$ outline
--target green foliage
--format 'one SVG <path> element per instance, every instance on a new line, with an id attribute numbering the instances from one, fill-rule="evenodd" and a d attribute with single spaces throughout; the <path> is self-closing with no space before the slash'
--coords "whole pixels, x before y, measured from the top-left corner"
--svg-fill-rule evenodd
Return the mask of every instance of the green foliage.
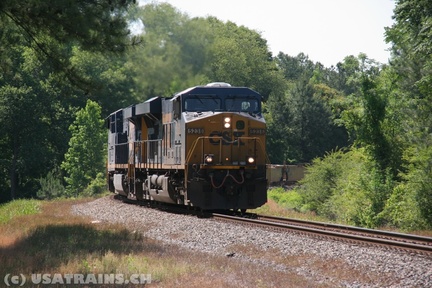
<path id="1" fill-rule="evenodd" d="M 107 191 L 107 187 L 106 174 L 101 172 L 102 173 L 98 173 L 95 179 L 93 179 L 83 192 L 82 195 L 85 196 L 94 196 L 102 193 L 106 191 Z"/>
<path id="2" fill-rule="evenodd" d="M 117 0 L 93 2 L 94 1 L 56 1 L 51 3 L 35 0 L 24 3 L 18 3 L 14 1 L 5 0 L 0 7 L 2 13 L 2 17 L 8 17 L 31 37 L 33 41 L 38 41 L 37 36 L 45 34 L 59 41 L 78 41 L 81 45 L 87 49 L 119 49 L 126 44 L 122 41 L 118 38 L 128 33 L 127 28 L 127 23 L 122 15 L 134 1 L 121 1 Z M 73 18 L 75 21 L 68 21 Z"/>
<path id="3" fill-rule="evenodd" d="M 201 80 L 202 76 L 199 70 L 192 72 L 194 66 L 202 67 L 207 49 L 202 43 L 206 43 L 208 36 L 199 27 L 204 27 L 202 21 L 197 20 L 192 24 L 187 17 L 179 12 L 168 3 L 162 3 L 160 4 L 148 4 L 137 9 L 136 14 L 144 26 L 143 37 L 143 42 L 139 50 L 129 52 L 129 68 L 134 72 L 134 80 L 137 91 L 142 100 L 156 96 L 162 96 L 169 95 L 173 92 L 177 92 L 200 83 L 191 83 L 190 80 Z M 189 51 L 181 49 L 184 45 L 188 47 L 195 47 Z M 193 58 L 193 52 L 197 52 L 195 62 L 190 62 Z M 200 39 L 199 43 L 196 38 Z M 174 91 L 171 89 L 179 89 Z"/>
<path id="4" fill-rule="evenodd" d="M 416 207 L 415 211 L 419 217 L 416 220 L 412 225 L 422 223 L 428 223 L 428 226 L 431 227 L 432 219 L 432 161 L 431 163 L 432 155 L 432 146 L 425 143 L 424 143 L 406 150 L 405 157 L 408 163 L 406 169 L 407 172 L 402 174 L 402 178 L 406 181 L 399 186 L 400 191 L 403 189 L 410 201 L 409 203 L 416 203 Z"/>
<path id="5" fill-rule="evenodd" d="M 391 225 L 408 230 L 429 228 L 432 221 L 432 209 L 431 160 L 432 94 L 431 62 L 430 21 L 432 16 L 429 1 L 399 0 L 395 12 L 396 23 L 387 30 L 387 40 L 392 42 L 393 58 L 389 67 L 379 65 L 362 54 L 357 57 L 348 56 L 331 71 L 315 69 L 311 75 L 313 84 L 322 86 L 323 82 L 343 93 L 341 97 L 333 97 L 337 102 L 329 101 L 334 122 L 345 126 L 355 146 L 345 153 L 338 151 L 313 161 L 298 191 L 302 197 L 303 207 L 332 219 L 369 227 L 375 227 L 381 225 Z M 292 82 L 301 79 L 292 74 L 302 65 L 297 65 L 287 74 Z"/>
<path id="6" fill-rule="evenodd" d="M 282 95 L 273 95 L 267 102 L 267 110 L 266 119 L 268 127 L 268 152 L 272 163 L 295 162 L 308 162 L 317 157 L 322 157 L 326 152 L 339 147 L 344 147 L 348 145 L 347 133 L 340 120 L 342 112 L 346 107 L 343 94 L 337 90 L 327 85 L 327 79 L 333 77 L 334 72 L 324 68 L 320 63 L 314 63 L 303 54 L 293 57 L 280 53 L 276 60 L 287 80 L 285 91 Z"/>
<path id="7" fill-rule="evenodd" d="M 306 175 L 297 191 L 301 195 L 303 205 L 302 210 L 308 210 L 316 212 L 319 215 L 324 216 L 330 219 L 352 224 L 369 227 L 375 227 L 381 224 L 383 219 L 379 217 L 384 208 L 385 204 L 393 189 L 394 184 L 390 175 L 384 178 L 379 169 L 374 168 L 377 164 L 369 158 L 363 149 L 353 149 L 349 151 L 337 151 L 327 154 L 326 157 L 315 159 L 308 168 Z"/>
<path id="8" fill-rule="evenodd" d="M 48 172 L 47 176 L 43 178 L 40 178 L 39 181 L 41 187 L 37 193 L 37 197 L 41 199 L 48 199 L 48 200 L 60 197 L 65 196 L 65 187 L 63 186 L 62 179 L 60 171 L 60 169 L 56 168 L 55 167 L 52 171 Z"/>
<path id="9" fill-rule="evenodd" d="M 224 81 L 230 83 L 235 86 L 246 86 L 260 92 L 264 99 L 268 99 L 271 94 L 277 92 L 282 85 L 282 76 L 271 56 L 266 40 L 263 39 L 260 34 L 243 26 L 239 27 L 231 22 L 223 23 L 211 18 L 208 21 L 212 30 L 215 34 L 215 38 L 210 48 L 210 64 L 211 70 L 207 77 L 216 81 Z"/>
<path id="10" fill-rule="evenodd" d="M 134 4 L 135 0 L 112 0 L 92 1 L 88 0 L 80 1 L 72 0 L 46 1 L 34 0 L 22 2 L 11 0 L 3 0 L 0 6 L 0 22 L 18 30 L 26 39 L 29 46 L 33 48 L 41 59 L 50 59 L 52 68 L 57 71 L 62 71 L 72 80 L 80 77 L 69 64 L 69 45 L 76 43 L 83 49 L 91 51 L 112 51 L 117 52 L 124 51 L 131 43 L 129 36 L 128 24 L 124 15 L 128 8 Z M 11 44 L 14 39 L 6 36 L 0 46 Z"/>
<path id="11" fill-rule="evenodd" d="M 398 150 L 393 150 L 392 141 L 387 133 L 386 125 L 389 125 L 387 114 L 388 99 L 388 95 L 377 87 L 377 80 L 363 73 L 361 81 L 361 93 L 357 96 L 359 100 L 353 109 L 348 109 L 344 111 L 345 120 L 345 124 L 355 135 L 356 139 L 355 144 L 366 148 L 372 158 L 376 160 L 380 168 L 384 172 L 388 167 L 395 176 L 399 167 L 395 164 L 396 168 L 391 165 L 399 162 L 394 160 L 395 154 Z"/>
<path id="12" fill-rule="evenodd" d="M 87 83 L 85 90 L 88 95 L 87 97 L 92 100 L 98 102 L 101 106 L 103 115 L 108 115 L 112 112 L 120 108 L 126 107 L 137 101 L 136 89 L 133 80 L 133 74 L 132 69 L 128 63 L 126 55 L 113 57 L 111 54 L 83 51 L 77 47 L 73 47 L 70 61 L 80 75 L 81 79 Z M 82 101 L 79 106 L 84 106 L 86 101 Z"/>
<path id="13" fill-rule="evenodd" d="M 368 205 L 359 206 L 364 210 L 353 218 L 354 224 L 373 228 L 387 224 L 387 221 L 381 217 L 381 214 L 384 209 L 386 202 L 392 193 L 396 184 L 393 179 L 393 175 L 388 168 L 384 173 L 380 168 L 378 163 L 373 160 L 369 160 L 366 164 L 367 172 L 363 174 L 360 180 L 360 188 L 367 202 L 363 203 Z"/>
<path id="14" fill-rule="evenodd" d="M 9 84 L 0 82 L 0 124 L 2 128 L 2 132 L 0 135 L 0 147 L 2 154 L 0 165 L 8 172 L 2 175 L 9 176 L 10 199 L 17 197 L 24 196 L 27 190 L 32 190 L 36 187 L 37 182 L 32 175 L 38 176 L 42 173 L 44 166 L 49 165 L 49 159 L 45 157 L 52 155 L 50 150 L 43 143 L 48 142 L 47 134 L 49 130 L 46 115 L 49 106 L 44 106 L 45 97 L 37 95 L 38 89 L 30 86 L 24 80 L 19 78 L 25 75 L 17 73 L 17 79 Z M 34 144 L 39 142 L 39 146 Z M 6 178 L 1 180 L 6 182 Z"/>
<path id="15" fill-rule="evenodd" d="M 290 209 L 298 210 L 298 209 L 301 205 L 301 196 L 294 190 L 290 190 L 288 191 L 281 187 L 276 187 L 278 188 L 273 188 L 268 190 L 268 197 L 270 198 L 280 205 L 285 208 Z"/>
<path id="16" fill-rule="evenodd" d="M 282 84 L 282 78 L 272 58 L 265 40 L 257 32 L 230 22 L 225 23 L 213 17 L 192 19 L 178 11 L 168 3 L 148 4 L 141 8 L 138 8 L 136 14 L 144 25 L 142 50 L 130 54 L 130 66 L 134 71 L 138 94 L 145 99 L 155 96 L 163 96 L 172 94 L 192 86 L 201 85 L 218 81 L 227 82 L 233 85 L 250 87 L 258 91 L 266 98 L 279 89 Z"/>
<path id="17" fill-rule="evenodd" d="M 77 196 L 80 191 L 87 187 L 98 174 L 104 171 L 105 167 L 105 153 L 106 149 L 104 145 L 106 138 L 106 131 L 104 125 L 104 121 L 101 117 L 101 107 L 95 102 L 88 100 L 85 108 L 77 112 L 75 121 L 69 128 L 72 134 L 69 144 L 69 150 L 65 155 L 65 159 L 61 166 L 67 173 L 65 180 L 68 185 L 67 190 L 69 195 Z"/>
<path id="18" fill-rule="evenodd" d="M 35 197 L 40 187 L 40 177 L 46 177 L 48 171 L 59 165 L 64 158 L 70 136 L 68 129 L 73 120 L 75 111 L 84 106 L 87 99 L 94 99 L 103 105 L 104 115 L 120 107 L 116 105 L 128 105 L 135 96 L 130 75 L 125 75 L 124 59 L 116 58 L 117 53 L 105 53 L 110 51 L 119 52 L 123 51 L 135 41 L 128 36 L 127 21 L 125 14 L 126 9 L 132 5 L 133 1 L 56 1 L 52 3 L 36 0 L 21 2 L 5 0 L 0 3 L 0 124 L 2 128 L 0 135 L 0 150 L 2 154 L 0 161 L 0 191 L 11 191 L 0 195 L 0 202 L 19 197 Z M 90 52 L 103 52 L 104 57 Z"/>
<path id="19" fill-rule="evenodd" d="M 402 183 L 395 187 L 392 194 L 386 202 L 385 208 L 379 216 L 391 225 L 408 231 L 431 228 L 431 224 L 424 218 L 420 209 L 420 204 L 416 198 L 416 191 L 409 185 Z"/>
<path id="20" fill-rule="evenodd" d="M 313 211 L 319 214 L 331 214 L 328 212 L 324 211 L 324 205 L 333 195 L 337 187 L 337 183 L 342 174 L 345 170 L 342 161 L 344 157 L 344 151 L 335 151 L 335 152 L 327 154 L 325 158 L 317 158 L 313 160 L 311 165 L 307 167 L 307 171 L 304 179 L 300 181 L 301 186 L 298 190 L 302 197 L 303 203 L 306 207 L 302 208 Z"/>
<path id="21" fill-rule="evenodd" d="M 19 199 L 0 205 L 0 224 L 6 224 L 12 219 L 19 216 L 24 215 L 29 215 L 38 213 L 40 210 L 40 201 L 31 199 L 29 200 Z"/>

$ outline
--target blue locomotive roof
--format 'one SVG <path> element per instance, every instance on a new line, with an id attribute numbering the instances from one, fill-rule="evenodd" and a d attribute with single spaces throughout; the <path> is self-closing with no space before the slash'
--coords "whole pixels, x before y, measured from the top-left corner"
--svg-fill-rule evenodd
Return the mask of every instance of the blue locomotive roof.
<path id="1" fill-rule="evenodd" d="M 228 84 L 224 83 L 213 83 L 206 86 L 198 86 L 190 88 L 176 94 L 171 101 L 175 101 L 180 98 L 183 112 L 221 111 L 238 112 L 248 112 L 256 114 L 261 114 L 261 95 L 252 89 L 245 87 L 232 87 Z"/>
<path id="2" fill-rule="evenodd" d="M 239 87 L 223 86 L 219 87 L 215 86 L 195 86 L 197 87 L 192 87 L 178 93 L 174 95 L 174 98 L 185 95 L 207 95 L 230 96 L 234 95 L 239 96 L 255 96 L 261 99 L 261 95 L 257 92 L 249 88 L 245 87 Z"/>

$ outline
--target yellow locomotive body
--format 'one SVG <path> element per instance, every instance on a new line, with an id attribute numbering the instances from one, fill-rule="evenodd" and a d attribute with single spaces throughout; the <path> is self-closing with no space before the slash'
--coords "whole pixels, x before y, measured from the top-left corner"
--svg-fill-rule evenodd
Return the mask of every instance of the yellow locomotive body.
<path id="1" fill-rule="evenodd" d="M 108 147 L 108 182 L 111 191 L 129 198 L 173 203 L 198 207 L 202 209 L 247 209 L 259 207 L 267 201 L 266 158 L 265 142 L 266 126 L 261 111 L 261 96 L 256 92 L 246 87 L 232 87 L 227 84 L 218 84 L 192 87 L 169 98 L 156 97 L 144 102 L 115 112 L 110 115 Z"/>

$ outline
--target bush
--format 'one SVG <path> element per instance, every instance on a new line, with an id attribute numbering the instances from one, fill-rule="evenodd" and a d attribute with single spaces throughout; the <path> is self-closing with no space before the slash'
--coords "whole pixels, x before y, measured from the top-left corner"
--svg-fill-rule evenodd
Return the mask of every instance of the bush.
<path id="1" fill-rule="evenodd" d="M 401 181 L 393 190 L 391 195 L 387 201 L 381 217 L 387 221 L 392 225 L 407 230 L 427 229 L 432 227 L 432 163 L 430 159 L 432 159 L 432 148 L 428 145 L 417 147 L 412 147 L 406 150 L 404 155 L 405 165 L 405 173 L 400 173 Z"/>
<path id="2" fill-rule="evenodd" d="M 106 175 L 103 173 L 98 173 L 95 179 L 93 179 L 86 189 L 83 191 L 82 195 L 85 196 L 92 196 L 100 194 L 106 191 L 107 189 Z"/>
<path id="3" fill-rule="evenodd" d="M 336 151 L 326 155 L 324 158 L 320 158 L 314 159 L 311 165 L 307 166 L 306 174 L 304 179 L 300 181 L 301 187 L 297 190 L 300 194 L 304 205 L 310 210 L 319 214 L 328 214 L 322 210 L 326 201 L 333 196 L 337 185 L 337 181 L 340 177 L 343 171 L 343 165 L 342 160 L 345 154 L 341 151 Z"/>
<path id="4" fill-rule="evenodd" d="M 387 224 L 385 219 L 380 215 L 384 209 L 386 202 L 392 193 L 396 184 L 389 169 L 382 171 L 376 167 L 378 166 L 374 161 L 369 161 L 366 166 L 367 170 L 360 179 L 360 186 L 369 204 L 359 215 L 355 224 L 362 226 L 373 228 Z"/>
<path id="5" fill-rule="evenodd" d="M 52 171 L 48 172 L 47 176 L 44 178 L 40 178 L 39 181 L 41 187 L 39 191 L 37 193 L 37 197 L 41 199 L 51 199 L 64 196 L 65 194 L 65 188 L 62 183 L 62 178 L 60 174 L 60 172 L 58 168 L 54 168 Z"/>
<path id="6" fill-rule="evenodd" d="M 385 209 L 380 216 L 388 221 L 392 225 L 407 231 L 417 230 L 422 229 L 429 228 L 427 223 L 422 216 L 422 214 L 418 204 L 416 200 L 416 194 L 414 190 L 410 189 L 409 185 L 402 183 L 395 187 L 392 194 L 386 203 Z"/>
<path id="7" fill-rule="evenodd" d="M 302 201 L 301 200 L 301 196 L 294 190 L 290 190 L 288 191 L 281 187 L 277 187 L 279 188 L 274 188 L 269 190 L 268 193 L 268 197 L 275 201 L 277 203 L 285 208 L 290 209 L 299 210 L 301 206 Z"/>
<path id="8" fill-rule="evenodd" d="M 391 176 L 387 171 L 383 172 L 377 168 L 376 162 L 369 158 L 363 149 L 353 149 L 348 151 L 336 151 L 329 154 L 322 158 L 314 160 L 312 164 L 307 168 L 307 172 L 304 179 L 300 182 L 301 187 L 297 189 L 302 201 L 302 210 L 309 210 L 314 212 L 329 219 L 360 226 L 371 227 L 375 227 L 383 223 L 384 218 L 380 217 L 380 213 L 383 211 L 385 204 L 393 189 L 394 183 Z"/>

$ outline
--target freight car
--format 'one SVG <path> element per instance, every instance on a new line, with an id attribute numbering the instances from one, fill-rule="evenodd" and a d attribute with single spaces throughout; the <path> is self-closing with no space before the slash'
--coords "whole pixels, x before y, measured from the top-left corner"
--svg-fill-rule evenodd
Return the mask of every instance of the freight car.
<path id="1" fill-rule="evenodd" d="M 306 164 L 287 165 L 287 164 L 271 164 L 267 166 L 267 178 L 269 185 L 289 185 L 294 184 L 304 178 Z"/>
<path id="2" fill-rule="evenodd" d="M 261 112 L 261 95 L 254 90 L 244 87 L 234 87 L 226 83 L 211 83 L 205 86 L 198 86 L 187 89 L 168 98 L 154 97 L 144 102 L 115 111 L 107 118 L 108 134 L 108 151 L 107 178 L 110 191 L 133 200 L 163 202 L 197 207 L 203 210 L 224 209 L 244 210 L 256 208 L 266 203 L 267 195 L 266 165 L 268 162 L 266 154 L 266 124 Z"/>

